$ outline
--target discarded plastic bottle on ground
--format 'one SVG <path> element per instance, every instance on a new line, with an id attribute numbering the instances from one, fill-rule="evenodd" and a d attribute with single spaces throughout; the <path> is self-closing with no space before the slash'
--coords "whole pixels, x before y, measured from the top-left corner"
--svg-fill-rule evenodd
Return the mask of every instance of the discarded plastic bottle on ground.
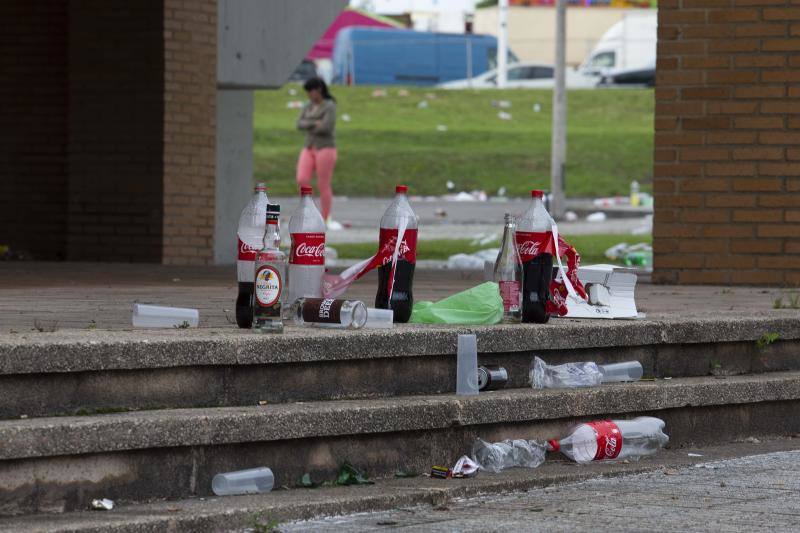
<path id="1" fill-rule="evenodd" d="M 517 467 L 536 468 L 544 462 L 547 446 L 533 440 L 516 439 L 493 443 L 489 443 L 479 438 L 473 443 L 472 458 L 482 470 L 486 470 L 497 473 L 507 468 Z"/>
<path id="2" fill-rule="evenodd" d="M 669 442 L 669 438 L 663 431 L 665 424 L 663 420 L 652 417 L 638 417 L 632 420 L 599 420 L 578 425 L 564 439 L 548 441 L 548 450 L 553 451 L 560 451 L 569 458 L 581 464 L 597 461 L 636 460 L 642 457 L 655 454 Z"/>
<path id="3" fill-rule="evenodd" d="M 289 222 L 289 231 L 291 239 L 291 248 L 289 258 L 286 303 L 287 311 L 290 311 L 291 304 L 299 298 L 322 298 L 322 279 L 325 269 L 325 235 L 326 225 L 313 200 L 313 191 L 311 187 L 301 187 L 301 199 L 299 205 L 292 215 Z"/>
<path id="4" fill-rule="evenodd" d="M 505 226 L 501 246 L 496 259 L 493 272 L 493 280 L 498 283 L 504 310 L 502 319 L 506 322 L 519 322 L 521 318 L 521 291 L 522 269 L 521 260 L 516 246 L 515 237 L 516 222 L 512 214 L 505 214 Z"/>
<path id="5" fill-rule="evenodd" d="M 355 300 L 312 298 L 299 298 L 292 307 L 292 314 L 296 325 L 314 325 L 319 327 L 361 329 L 367 321 L 367 308 L 363 302 Z"/>
<path id="6" fill-rule="evenodd" d="M 241 213 L 237 232 L 238 239 L 237 260 L 238 293 L 235 308 L 237 325 L 241 328 L 250 328 L 252 324 L 252 302 L 254 291 L 255 260 L 256 252 L 261 248 L 265 227 L 266 206 L 269 201 L 266 192 L 267 188 L 264 183 L 258 183 L 255 187 L 253 196 Z"/>
<path id="7" fill-rule="evenodd" d="M 279 249 L 280 243 L 280 232 L 278 226 L 280 206 L 276 204 L 269 204 L 266 213 L 266 227 L 261 250 L 256 254 L 254 284 L 253 313 L 253 328 L 261 332 L 272 332 L 279 333 L 283 332 L 282 307 L 284 300 L 286 269 L 286 255 Z"/>
<path id="8" fill-rule="evenodd" d="M 475 334 L 459 334 L 457 342 L 457 372 L 456 393 L 459 395 L 477 395 L 479 392 L 479 384 L 477 360 L 477 340 Z"/>
<path id="9" fill-rule="evenodd" d="M 273 489 L 274 483 L 274 476 L 272 470 L 266 467 L 250 469 L 218 474 L 212 479 L 212 490 L 215 495 L 220 496 L 263 493 L 269 492 Z"/>
<path id="10" fill-rule="evenodd" d="M 603 383 L 609 383 L 633 381 L 638 381 L 643 375 L 642 365 L 637 361 L 632 361 L 603 365 L 598 365 L 593 362 L 574 362 L 557 365 L 547 365 L 540 357 L 535 357 L 530 372 L 532 387 L 537 389 L 554 388 L 569 388 L 597 386 Z"/>
<path id="11" fill-rule="evenodd" d="M 529 209 L 517 219 L 516 242 L 522 265 L 522 297 L 521 316 L 522 322 L 546 323 L 549 319 L 549 315 L 546 310 L 546 305 L 550 297 L 550 286 L 552 279 L 552 270 L 553 258 L 550 252 L 554 247 L 552 228 L 554 221 L 545 208 L 543 201 L 543 193 L 540 189 L 531 191 L 532 199 Z"/>
<path id="12" fill-rule="evenodd" d="M 413 304 L 413 280 L 416 258 L 418 220 L 407 199 L 407 185 L 397 185 L 395 198 L 386 210 L 381 220 L 378 253 L 382 258 L 383 263 L 378 269 L 378 289 L 374 307 L 394 310 L 394 322 L 407 323 L 411 315 Z M 405 230 L 399 248 L 397 242 L 399 228 L 404 226 Z M 397 264 L 393 265 L 394 250 L 398 251 Z"/>

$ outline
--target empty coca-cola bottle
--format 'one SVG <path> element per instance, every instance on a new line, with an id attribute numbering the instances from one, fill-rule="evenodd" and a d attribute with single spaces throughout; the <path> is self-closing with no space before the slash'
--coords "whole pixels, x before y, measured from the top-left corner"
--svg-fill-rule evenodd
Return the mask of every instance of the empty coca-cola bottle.
<path id="1" fill-rule="evenodd" d="M 285 310 L 290 310 L 295 301 L 300 298 L 322 298 L 322 278 L 324 273 L 325 235 L 325 223 L 313 200 L 312 188 L 303 186 L 300 193 L 301 197 L 300 203 L 292 215 L 289 222 L 289 229 L 291 240 L 291 248 L 289 256 L 287 294 L 285 300 Z"/>
<path id="2" fill-rule="evenodd" d="M 237 325 L 241 328 L 250 328 L 252 323 L 255 265 L 256 253 L 262 248 L 262 241 L 265 230 L 266 210 L 268 202 L 265 183 L 258 183 L 255 187 L 253 196 L 240 214 L 237 234 L 238 238 L 237 267 L 238 291 L 235 308 Z"/>
<path id="3" fill-rule="evenodd" d="M 550 286 L 552 279 L 552 270 L 553 258 L 551 252 L 555 250 L 552 229 L 554 222 L 543 204 L 543 191 L 533 189 L 530 207 L 517 219 L 516 238 L 517 247 L 522 264 L 522 287 L 521 318 L 523 322 L 546 323 L 549 319 L 549 315 L 546 310 L 546 305 L 550 297 Z"/>
<path id="4" fill-rule="evenodd" d="M 378 269 L 379 279 L 375 308 L 392 309 L 394 313 L 394 322 L 407 323 L 411 315 L 413 300 L 412 290 L 416 256 L 418 221 L 407 199 L 407 185 L 397 185 L 394 199 L 381 218 L 378 253 L 381 263 Z M 398 234 L 401 227 L 405 228 L 402 238 L 398 247 Z M 397 261 L 392 260 L 397 250 Z"/>
<path id="5" fill-rule="evenodd" d="M 666 446 L 670 439 L 663 431 L 666 422 L 658 418 L 650 417 L 638 417 L 632 420 L 601 420 L 584 423 L 575 427 L 568 436 L 560 440 L 550 440 L 547 447 L 551 451 L 559 451 L 576 462 L 584 464 L 594 461 L 635 460 L 655 453 Z"/>

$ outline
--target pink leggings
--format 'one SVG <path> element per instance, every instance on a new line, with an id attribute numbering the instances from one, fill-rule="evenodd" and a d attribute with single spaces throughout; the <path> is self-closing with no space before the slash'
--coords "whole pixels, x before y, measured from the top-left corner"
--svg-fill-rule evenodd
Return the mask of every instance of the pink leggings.
<path id="1" fill-rule="evenodd" d="M 332 203 L 332 189 L 331 184 L 333 173 L 337 158 L 337 152 L 336 148 L 323 148 L 319 149 L 306 147 L 300 153 L 297 164 L 296 176 L 296 180 L 299 186 L 311 186 L 312 174 L 316 170 L 317 181 L 321 202 L 321 213 L 326 222 L 330 214 Z"/>

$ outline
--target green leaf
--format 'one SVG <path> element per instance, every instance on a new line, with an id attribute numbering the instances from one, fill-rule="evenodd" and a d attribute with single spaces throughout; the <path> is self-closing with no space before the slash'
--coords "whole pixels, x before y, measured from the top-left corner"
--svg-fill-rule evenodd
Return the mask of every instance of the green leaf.
<path id="1" fill-rule="evenodd" d="M 321 485 L 318 483 L 313 482 L 309 473 L 305 473 L 302 477 L 300 481 L 300 486 L 306 488 L 315 488 Z"/>
<path id="2" fill-rule="evenodd" d="M 366 478 L 362 473 L 349 463 L 345 462 L 341 468 L 336 483 L 338 485 L 354 485 L 371 484 L 375 483 Z"/>

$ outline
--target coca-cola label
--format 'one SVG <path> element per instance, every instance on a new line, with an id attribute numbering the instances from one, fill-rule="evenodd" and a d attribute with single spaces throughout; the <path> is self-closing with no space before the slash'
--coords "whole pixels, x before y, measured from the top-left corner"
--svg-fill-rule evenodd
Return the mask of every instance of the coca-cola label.
<path id="1" fill-rule="evenodd" d="M 499 289 L 505 312 L 518 312 L 520 308 L 520 281 L 499 281 Z"/>
<path id="2" fill-rule="evenodd" d="M 593 460 L 609 460 L 616 459 L 620 454 L 623 444 L 622 434 L 617 425 L 611 420 L 596 421 L 590 422 L 587 424 L 594 429 L 597 441 L 597 451 Z"/>
<path id="3" fill-rule="evenodd" d="M 341 309 L 345 301 L 341 299 L 325 298 L 306 298 L 303 303 L 302 314 L 304 322 L 317 323 L 341 323 Z"/>
<path id="4" fill-rule="evenodd" d="M 291 233 L 292 247 L 289 260 L 290 264 L 309 265 L 324 265 L 325 243 L 325 233 Z"/>
<path id="5" fill-rule="evenodd" d="M 378 252 L 376 257 L 378 267 L 392 262 L 397 242 L 398 229 L 394 229 L 380 228 Z M 417 229 L 406 229 L 404 233 L 403 238 L 398 250 L 398 261 L 403 260 L 412 264 L 416 263 L 417 235 Z"/>
<path id="6" fill-rule="evenodd" d="M 544 253 L 555 255 L 555 246 L 552 232 L 525 232 L 515 231 L 515 239 L 520 257 L 522 262 L 525 263 Z"/>
<path id="7" fill-rule="evenodd" d="M 260 246 L 252 246 L 246 243 L 238 236 L 238 261 L 255 261 L 256 255 L 260 248 Z"/>
<path id="8" fill-rule="evenodd" d="M 255 294 L 258 304 L 263 307 L 270 307 L 274 305 L 279 301 L 283 288 L 283 281 L 280 274 L 277 269 L 270 265 L 264 265 L 258 269 L 255 278 Z"/>

